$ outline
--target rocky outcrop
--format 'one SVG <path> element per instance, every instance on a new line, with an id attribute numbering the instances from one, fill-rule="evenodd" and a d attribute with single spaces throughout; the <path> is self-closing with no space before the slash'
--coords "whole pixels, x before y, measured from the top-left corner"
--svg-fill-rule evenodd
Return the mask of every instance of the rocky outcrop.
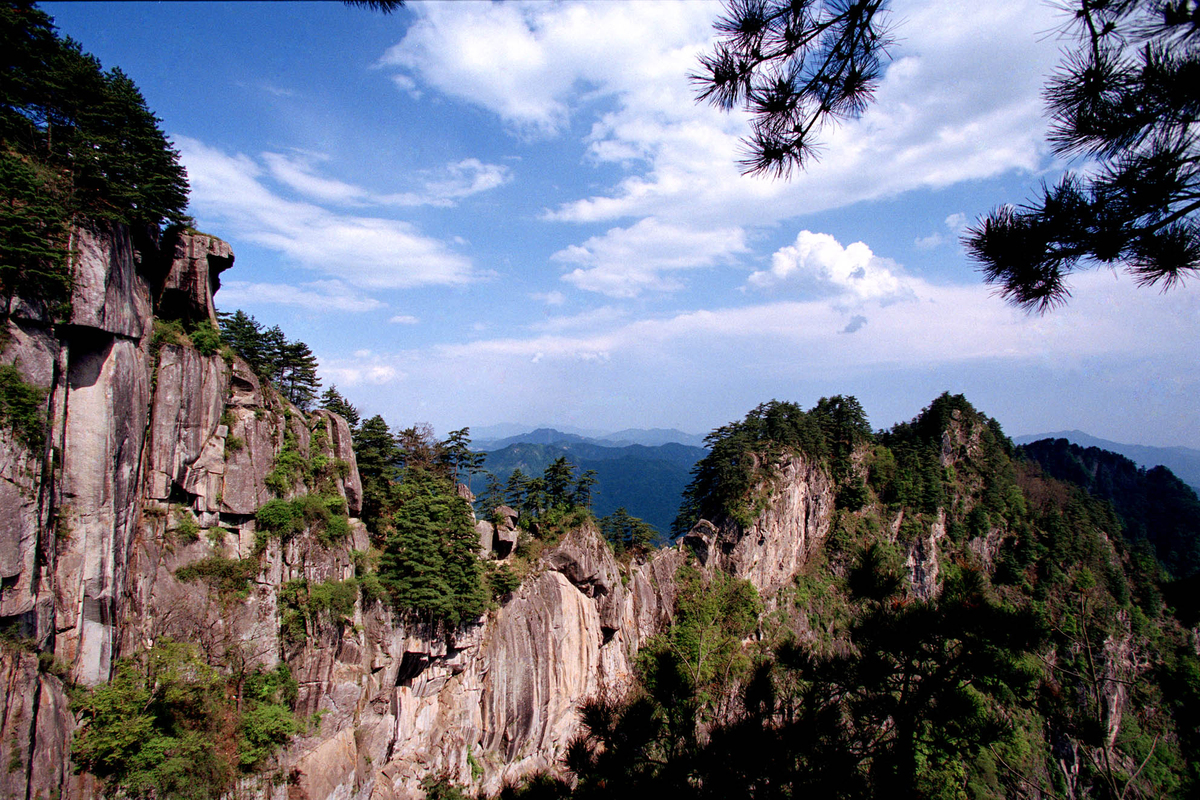
<path id="1" fill-rule="evenodd" d="M 829 534 L 835 496 L 834 486 L 825 470 L 817 461 L 802 455 L 787 455 L 768 471 L 769 477 L 753 488 L 751 497 L 766 497 L 765 508 L 746 528 L 726 516 L 712 521 L 701 520 L 683 539 L 706 566 L 722 569 L 739 578 L 749 580 L 764 597 L 770 599 L 794 577 Z"/>
<path id="2" fill-rule="evenodd" d="M 173 235 L 168 241 L 160 258 L 168 264 L 157 291 L 159 315 L 165 318 L 195 322 L 207 319 L 215 325 L 217 321 L 212 297 L 220 287 L 219 274 L 233 265 L 234 256 L 229 245 L 216 237 L 187 231 Z"/>

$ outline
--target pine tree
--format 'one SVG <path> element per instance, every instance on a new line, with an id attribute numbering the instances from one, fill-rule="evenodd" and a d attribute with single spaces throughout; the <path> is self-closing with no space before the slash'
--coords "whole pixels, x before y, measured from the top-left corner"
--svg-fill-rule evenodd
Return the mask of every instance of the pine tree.
<path id="1" fill-rule="evenodd" d="M 239 356 L 244 359 L 255 373 L 263 376 L 267 375 L 268 354 L 266 353 L 262 327 L 254 317 L 239 309 L 233 313 L 219 312 L 218 318 L 222 339 Z"/>
<path id="2" fill-rule="evenodd" d="M 332 384 L 320 398 L 320 406 L 324 409 L 340 415 L 347 421 L 352 433 L 356 430 L 360 420 L 360 414 L 356 407 L 343 397 L 337 389 L 336 384 Z"/>
<path id="3" fill-rule="evenodd" d="M 1200 83 L 1200 8 L 1194 0 L 1073 0 L 1066 32 L 1078 41 L 1046 88 L 1052 141 L 1058 154 L 1085 164 L 1021 207 L 1002 206 L 969 229 L 963 241 L 988 282 L 997 286 L 1001 296 L 1020 308 L 1042 312 L 1066 302 L 1071 294 L 1065 278 L 1075 270 L 1098 266 L 1121 267 L 1141 285 L 1171 288 L 1200 271 L 1200 130 L 1196 88 Z M 724 109 L 743 108 L 753 114 L 745 171 L 785 176 L 813 158 L 815 137 L 829 120 L 857 116 L 869 100 L 889 41 L 884 22 L 886 0 L 732 0 L 727 15 L 714 23 L 722 38 L 714 52 L 702 57 L 700 74 L 693 76 L 701 97 Z"/>
<path id="4" fill-rule="evenodd" d="M 481 567 L 476 554 L 478 542 L 468 504 L 458 497 L 450 480 L 423 468 L 406 468 L 396 497 L 398 509 L 388 517 L 392 533 L 386 538 L 380 564 L 380 577 L 397 606 L 431 620 L 438 620 L 458 625 L 477 617 L 483 611 L 485 601 Z"/>
<path id="5" fill-rule="evenodd" d="M 309 346 L 298 340 L 285 343 L 281 350 L 276 381 L 281 391 L 290 401 L 303 410 L 307 410 L 317 395 L 320 385 L 320 380 L 317 374 L 317 361 Z"/>

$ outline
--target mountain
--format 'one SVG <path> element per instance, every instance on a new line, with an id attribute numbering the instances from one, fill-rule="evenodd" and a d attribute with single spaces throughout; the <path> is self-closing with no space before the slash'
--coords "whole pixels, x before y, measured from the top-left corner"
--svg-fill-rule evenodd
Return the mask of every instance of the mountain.
<path id="1" fill-rule="evenodd" d="M 1151 544 L 1160 562 L 1178 578 L 1192 577 L 1200 571 L 1200 500 L 1193 489 L 1161 465 L 1145 470 L 1123 455 L 1096 447 L 1083 447 L 1061 438 L 1049 438 L 1021 445 L 1020 450 L 1025 456 L 1037 462 L 1048 475 L 1080 486 L 1096 497 L 1109 501 L 1121 520 L 1123 533 L 1127 541 L 1134 543 L 1144 540 Z"/>
<path id="2" fill-rule="evenodd" d="M 539 476 L 552 461 L 564 456 L 576 466 L 578 475 L 590 469 L 596 472 L 597 482 L 593 489 L 592 509 L 597 516 L 606 516 L 621 507 L 652 525 L 665 535 L 677 513 L 683 488 L 690 482 L 692 466 L 707 453 L 703 448 L 674 443 L 656 446 L 630 445 L 623 447 L 604 446 L 587 441 L 559 440 L 554 443 L 516 442 L 488 452 L 484 466 L 504 483 L 516 468 L 529 476 Z"/>
<path id="3" fill-rule="evenodd" d="M 671 443 L 677 443 L 697 447 L 705 447 L 705 435 L 691 434 L 675 429 L 663 429 L 659 428 L 647 429 L 631 428 L 598 437 L 603 441 L 618 445 L 638 444 L 649 446 L 653 446 Z"/>
<path id="4" fill-rule="evenodd" d="M 1200 493 L 1200 450 L 1181 446 L 1171 447 L 1158 447 L 1120 443 L 1095 437 L 1078 430 L 1055 432 L 1021 436 L 1012 438 L 1015 444 L 1021 445 L 1044 439 L 1065 439 L 1084 448 L 1093 447 L 1125 456 L 1141 466 L 1148 468 L 1161 465 L 1168 468 L 1177 477 Z"/>
<path id="5" fill-rule="evenodd" d="M 704 435 L 690 434 L 674 429 L 627 429 L 613 433 L 590 435 L 577 429 L 573 431 L 563 431 L 555 428 L 545 427 L 529 430 L 510 425 L 496 425 L 472 430 L 474 437 L 472 448 L 477 451 L 499 450 L 516 443 L 553 444 L 564 443 L 588 443 L 610 448 L 637 445 L 652 447 L 673 443 L 700 448 L 704 447 Z M 502 434 L 488 433 L 501 430 Z"/>
<path id="6" fill-rule="evenodd" d="M 539 428 L 531 431 L 527 431 L 496 440 L 480 439 L 472 443 L 472 449 L 489 451 L 502 449 L 511 445 L 521 443 L 548 445 L 560 443 L 583 443 L 587 442 L 599 444 L 600 440 L 590 438 L 577 434 L 564 432 L 553 428 Z"/>

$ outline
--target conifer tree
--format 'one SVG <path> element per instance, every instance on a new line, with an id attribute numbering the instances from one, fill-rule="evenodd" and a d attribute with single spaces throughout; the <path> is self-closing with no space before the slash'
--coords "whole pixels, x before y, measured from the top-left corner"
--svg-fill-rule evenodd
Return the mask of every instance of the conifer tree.
<path id="1" fill-rule="evenodd" d="M 332 384 L 321 396 L 320 403 L 321 408 L 340 415 L 347 421 L 352 433 L 356 430 L 360 421 L 360 415 L 358 409 L 342 396 L 337 389 L 336 384 Z"/>

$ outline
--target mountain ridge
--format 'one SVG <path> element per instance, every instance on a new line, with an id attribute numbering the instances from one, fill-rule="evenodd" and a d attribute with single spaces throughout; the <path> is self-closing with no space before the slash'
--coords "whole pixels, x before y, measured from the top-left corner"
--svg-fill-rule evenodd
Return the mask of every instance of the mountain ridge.
<path id="1" fill-rule="evenodd" d="M 1016 436 L 1012 439 L 1015 444 L 1022 445 L 1046 439 L 1065 439 L 1084 448 L 1093 447 L 1122 455 L 1147 469 L 1157 466 L 1164 466 L 1200 494 L 1200 450 L 1183 446 L 1163 447 L 1122 443 L 1096 437 L 1079 430 L 1072 430 Z"/>

